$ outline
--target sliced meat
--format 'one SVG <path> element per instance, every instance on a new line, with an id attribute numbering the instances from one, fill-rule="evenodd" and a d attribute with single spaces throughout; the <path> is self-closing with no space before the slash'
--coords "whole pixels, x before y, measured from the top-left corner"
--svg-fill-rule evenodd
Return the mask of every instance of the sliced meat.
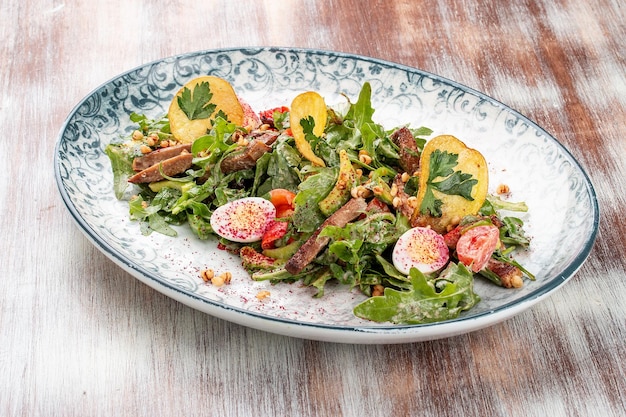
<path id="1" fill-rule="evenodd" d="M 331 215 L 298 250 L 290 259 L 284 267 L 290 273 L 295 275 L 301 272 L 306 266 L 312 262 L 319 253 L 328 243 L 330 239 L 329 237 L 319 237 L 319 235 L 324 228 L 329 225 L 342 227 L 359 216 L 367 207 L 366 201 L 362 198 L 353 198 Z"/>
<path id="2" fill-rule="evenodd" d="M 419 170 L 420 153 L 412 133 L 407 127 L 402 127 L 394 132 L 390 137 L 396 145 L 400 148 L 399 153 L 399 165 L 404 171 L 411 174 Z"/>
<path id="3" fill-rule="evenodd" d="M 180 144 L 182 145 L 177 145 L 159 149 L 148 153 L 133 160 L 133 170 L 137 172 L 144 170 L 160 162 L 181 154 L 183 151 L 190 152 L 191 150 L 191 144 Z"/>
<path id="4" fill-rule="evenodd" d="M 251 140 L 241 152 L 234 153 L 224 158 L 221 163 L 220 166 L 221 171 L 225 174 L 252 168 L 256 165 L 257 160 L 264 154 L 272 150 L 271 145 L 276 139 L 278 135 L 278 132 L 272 131 L 268 131 Z"/>
<path id="5" fill-rule="evenodd" d="M 499 277 L 503 287 L 508 288 L 519 288 L 523 286 L 523 274 L 521 270 L 515 266 L 508 263 L 497 260 L 491 257 L 485 268 L 489 270 Z"/>
<path id="6" fill-rule="evenodd" d="M 165 178 L 161 174 L 161 172 L 167 176 L 173 176 L 184 172 L 191 167 L 193 159 L 193 154 L 186 152 L 179 155 L 159 162 L 143 170 L 131 177 L 128 181 L 132 183 L 149 183 L 159 181 Z"/>

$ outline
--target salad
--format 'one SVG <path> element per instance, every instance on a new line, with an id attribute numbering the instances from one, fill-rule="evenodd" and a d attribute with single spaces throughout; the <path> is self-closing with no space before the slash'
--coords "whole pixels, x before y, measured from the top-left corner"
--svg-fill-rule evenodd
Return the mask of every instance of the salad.
<path id="1" fill-rule="evenodd" d="M 418 324 L 452 319 L 481 301 L 474 289 L 474 279 L 486 279 L 503 288 L 519 288 L 535 277 L 512 257 L 514 250 L 530 246 L 521 219 L 509 214 L 527 211 L 525 203 L 505 200 L 506 186 L 500 186 L 498 192 L 490 195 L 487 163 L 482 154 L 451 135 L 432 136 L 433 131 L 426 127 L 399 126 L 387 129 L 373 120 L 370 84 L 365 82 L 356 100 L 346 97 L 345 110 L 328 106 L 321 95 L 311 90 L 297 95 L 289 105 L 255 112 L 234 90 L 227 81 L 213 76 L 201 76 L 186 83 L 172 100 L 167 114 L 156 120 L 135 113 L 129 114 L 137 129 L 131 135 L 112 142 L 105 148 L 113 169 L 115 197 L 129 202 L 129 213 L 144 235 L 156 232 L 175 237 L 177 224 L 189 226 L 200 239 L 218 239 L 218 248 L 238 255 L 251 280 L 296 283 L 311 287 L 315 297 L 322 297 L 329 281 L 363 293 L 368 297 L 352 308 L 355 315 L 371 321 L 399 324 Z"/>

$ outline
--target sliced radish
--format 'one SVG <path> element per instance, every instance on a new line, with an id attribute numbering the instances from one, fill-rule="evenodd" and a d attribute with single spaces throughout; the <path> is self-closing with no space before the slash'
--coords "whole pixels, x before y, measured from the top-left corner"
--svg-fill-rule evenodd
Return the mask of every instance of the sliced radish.
<path id="1" fill-rule="evenodd" d="M 415 227 L 404 233 L 397 241 L 392 254 L 392 260 L 395 267 L 402 273 L 407 275 L 413 266 L 423 273 L 429 273 L 434 272 L 444 267 L 447 263 L 449 259 L 449 250 L 442 236 L 430 228 L 420 227 Z"/>
<path id="2" fill-rule="evenodd" d="M 211 226 L 218 235 L 231 241 L 243 243 L 249 243 L 261 240 L 267 228 L 274 220 L 276 216 L 276 210 L 273 204 L 268 200 L 258 197 L 247 197 L 230 202 L 217 208 L 212 215 L 210 221 Z"/>

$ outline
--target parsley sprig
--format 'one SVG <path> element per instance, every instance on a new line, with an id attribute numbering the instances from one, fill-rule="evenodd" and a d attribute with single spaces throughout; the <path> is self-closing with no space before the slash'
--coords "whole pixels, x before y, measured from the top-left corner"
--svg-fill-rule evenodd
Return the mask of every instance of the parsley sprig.
<path id="1" fill-rule="evenodd" d="M 430 155 L 429 176 L 427 182 L 427 187 L 424 198 L 420 207 L 421 214 L 429 214 L 435 217 L 440 217 L 442 214 L 441 208 L 444 202 L 434 196 L 433 189 L 448 195 L 458 195 L 470 201 L 473 201 L 471 194 L 473 186 L 478 183 L 478 179 L 473 179 L 471 174 L 464 173 L 460 170 L 454 171 L 454 167 L 458 164 L 458 155 L 437 149 Z M 441 180 L 435 180 L 438 178 L 444 178 Z"/>
<path id="2" fill-rule="evenodd" d="M 179 106 L 188 118 L 190 120 L 201 119 L 205 119 L 210 117 L 216 109 L 216 105 L 210 102 L 213 96 L 208 82 L 202 82 L 193 87 L 193 93 L 189 88 L 185 87 L 177 100 Z"/>

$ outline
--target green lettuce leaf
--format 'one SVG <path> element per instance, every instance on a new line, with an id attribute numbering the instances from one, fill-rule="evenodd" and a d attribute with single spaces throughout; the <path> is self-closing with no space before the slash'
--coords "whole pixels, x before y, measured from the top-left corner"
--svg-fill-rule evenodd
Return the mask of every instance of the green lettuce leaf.
<path id="1" fill-rule="evenodd" d="M 113 176 L 113 187 L 116 198 L 120 200 L 124 197 L 124 194 L 129 185 L 128 180 L 134 173 L 132 166 L 134 156 L 122 147 L 117 145 L 110 145 L 106 145 L 105 152 L 109 158 L 111 164 Z"/>

